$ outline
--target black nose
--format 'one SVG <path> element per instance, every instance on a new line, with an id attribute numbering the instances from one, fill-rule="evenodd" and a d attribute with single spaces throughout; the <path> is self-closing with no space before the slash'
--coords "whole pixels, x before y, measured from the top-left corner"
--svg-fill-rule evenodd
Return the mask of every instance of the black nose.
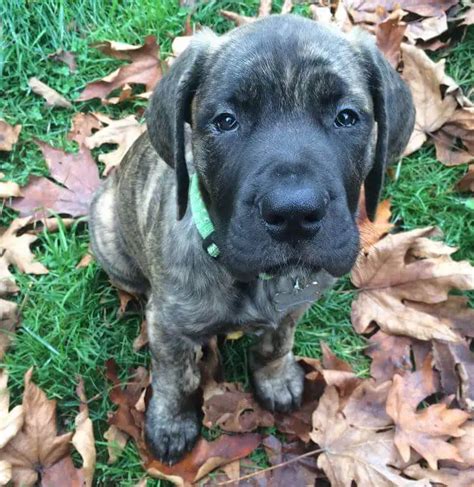
<path id="1" fill-rule="evenodd" d="M 279 188 L 273 190 L 265 195 L 260 202 L 260 207 L 261 215 L 266 225 L 268 232 L 275 238 L 281 240 L 291 240 L 297 238 L 309 238 L 315 235 L 320 228 L 320 223 L 326 212 L 329 201 L 328 195 L 309 188 L 289 189 L 291 188 Z"/>

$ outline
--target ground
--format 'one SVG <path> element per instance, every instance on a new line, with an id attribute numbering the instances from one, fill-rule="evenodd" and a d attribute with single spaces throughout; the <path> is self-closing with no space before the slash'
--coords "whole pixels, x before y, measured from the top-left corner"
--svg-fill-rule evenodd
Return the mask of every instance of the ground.
<path id="1" fill-rule="evenodd" d="M 107 413 L 112 407 L 107 395 L 108 387 L 104 373 L 104 361 L 113 356 L 124 374 L 129 367 L 149 364 L 148 352 L 133 353 L 132 342 L 138 333 L 141 316 L 138 310 L 119 318 L 117 293 L 96 264 L 80 270 L 75 267 L 87 250 L 88 238 L 86 222 L 80 220 L 71 228 L 42 236 L 34 251 L 50 272 L 46 276 L 15 275 L 22 292 L 17 297 L 23 316 L 15 345 L 6 356 L 14 404 L 20 402 L 23 376 L 29 367 L 35 366 L 34 380 L 46 391 L 48 397 L 57 399 L 59 417 L 64 429 L 70 428 L 77 411 L 78 401 L 74 391 L 78 373 L 84 378 L 94 424 L 98 450 L 97 485 L 134 485 L 143 475 L 138 455 L 131 442 L 117 464 L 108 465 L 106 446 L 103 434 L 107 428 Z M 0 155 L 1 171 L 11 180 L 24 184 L 30 174 L 43 175 L 47 173 L 44 161 L 33 139 L 38 138 L 58 147 L 75 150 L 75 144 L 65 139 L 74 113 L 99 109 L 117 117 L 127 114 L 141 103 L 103 108 L 98 101 L 77 104 L 70 110 L 44 108 L 42 99 L 30 92 L 27 82 L 31 75 L 56 88 L 69 99 L 75 99 L 88 81 L 101 78 L 118 64 L 89 47 L 92 42 L 107 39 L 139 44 L 147 34 L 158 35 L 163 58 L 170 52 L 172 37 L 182 33 L 187 11 L 171 0 L 84 0 L 80 2 L 8 0 L 0 8 L 0 117 L 12 124 L 23 124 L 20 141 L 11 153 Z M 447 168 L 435 160 L 433 147 L 426 147 L 404 160 L 396 180 L 389 179 L 384 195 L 392 200 L 394 221 L 402 230 L 428 225 L 438 225 L 445 233 L 447 243 L 460 247 L 456 259 L 472 258 L 474 250 L 474 213 L 466 204 L 466 198 L 453 190 L 453 186 L 465 171 L 465 167 Z M 296 334 L 296 354 L 316 357 L 320 356 L 320 340 L 327 342 L 336 354 L 352 364 L 360 374 L 367 374 L 368 363 L 363 354 L 364 340 L 353 331 L 350 322 L 350 306 L 355 292 L 346 277 L 306 315 Z M 474 36 L 472 31 L 469 36 L 447 52 L 447 72 L 467 91 L 474 83 Z M 212 0 L 198 8 L 193 20 L 221 32 L 231 25 L 217 14 L 223 8 L 253 15 L 259 2 L 246 0 L 223 2 Z M 226 344 L 224 353 L 227 378 L 248 384 L 245 339 Z M 76 52 L 78 71 L 70 75 L 66 66 L 52 61 L 47 56 L 59 48 Z M 15 213 L 3 207 L 1 222 L 6 225 L 14 218 Z M 265 464 L 262 452 L 254 454 L 254 459 Z M 296 12 L 305 13 L 306 7 L 298 4 Z M 150 480 L 148 485 L 160 485 L 159 481 Z M 276 12 L 282 2 L 275 1 Z"/>

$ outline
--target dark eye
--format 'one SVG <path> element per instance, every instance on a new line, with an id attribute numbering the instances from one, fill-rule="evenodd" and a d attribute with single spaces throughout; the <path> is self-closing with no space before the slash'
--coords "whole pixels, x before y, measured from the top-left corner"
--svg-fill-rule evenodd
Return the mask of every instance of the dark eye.
<path id="1" fill-rule="evenodd" d="M 218 130 L 223 132 L 224 131 L 230 131 L 235 129 L 238 127 L 238 123 L 235 117 L 228 113 L 224 113 L 217 116 L 213 121 L 213 123 Z"/>
<path id="2" fill-rule="evenodd" d="M 359 118 L 355 111 L 348 109 L 344 109 L 338 113 L 334 123 L 336 127 L 349 127 L 354 125 L 358 122 Z"/>

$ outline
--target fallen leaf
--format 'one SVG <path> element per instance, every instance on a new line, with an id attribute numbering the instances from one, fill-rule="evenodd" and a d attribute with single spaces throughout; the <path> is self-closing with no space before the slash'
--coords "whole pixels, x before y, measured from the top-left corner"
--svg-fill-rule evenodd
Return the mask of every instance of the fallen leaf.
<path id="1" fill-rule="evenodd" d="M 108 95 L 113 91 L 126 85 L 141 84 L 146 85 L 146 91 L 152 91 L 155 86 L 162 76 L 159 54 L 159 46 L 157 45 L 155 36 L 146 36 L 144 46 L 139 46 L 116 42 L 108 41 L 94 45 L 105 54 L 120 59 L 130 61 L 130 64 L 121 67 L 108 75 L 101 80 L 89 83 L 79 97 L 78 101 L 83 101 L 95 98 L 99 98 L 105 101 Z"/>
<path id="2" fill-rule="evenodd" d="M 120 430 L 119 428 L 112 424 L 104 434 L 104 437 L 107 441 L 107 448 L 109 457 L 108 460 L 108 464 L 115 463 L 119 457 L 122 453 L 127 443 L 128 439 L 128 435 Z"/>
<path id="3" fill-rule="evenodd" d="M 39 80 L 35 77 L 29 78 L 28 84 L 31 89 L 34 93 L 39 95 L 43 97 L 46 101 L 46 106 L 53 107 L 72 108 L 72 104 L 65 98 L 55 90 Z"/>
<path id="4" fill-rule="evenodd" d="M 17 434 L 0 452 L 0 461 L 10 462 L 12 469 L 12 478 L 14 485 L 32 486 L 38 481 L 38 472 L 53 465 L 65 457 L 69 455 L 72 433 L 67 433 L 57 437 L 56 418 L 56 401 L 48 400 L 44 392 L 31 381 L 33 369 L 29 369 L 24 378 L 25 386 L 22 405 L 24 413 L 24 425 Z"/>
<path id="5" fill-rule="evenodd" d="M 143 320 L 140 326 L 140 332 L 138 336 L 134 339 L 133 344 L 133 349 L 135 353 L 147 345 L 149 341 L 148 338 L 147 328 L 147 324 L 146 320 Z"/>
<path id="6" fill-rule="evenodd" d="M 202 408 L 204 413 L 203 424 L 209 428 L 218 426 L 224 431 L 238 433 L 249 432 L 253 431 L 259 427 L 269 427 L 274 425 L 274 419 L 272 413 L 262 408 L 256 401 L 252 393 L 244 392 L 239 384 L 229 383 L 222 383 L 212 387 L 212 393 L 204 392 L 205 398 L 204 403 Z"/>
<path id="7" fill-rule="evenodd" d="M 19 135 L 21 131 L 22 126 L 18 124 L 14 126 L 10 125 L 2 119 L 0 119 L 0 151 L 11 151 L 13 148 L 13 146 L 18 140 Z"/>
<path id="8" fill-rule="evenodd" d="M 454 438 L 451 443 L 458 451 L 459 454 L 462 459 L 462 462 L 458 462 L 450 460 L 444 460 L 440 461 L 441 467 L 456 468 L 464 470 L 465 469 L 474 468 L 474 420 L 470 420 L 463 425 L 464 435 L 458 438 Z"/>
<path id="9" fill-rule="evenodd" d="M 5 461 L 0 461 L 0 485 L 7 485 L 10 481 L 12 477 L 12 468 L 11 464 Z"/>
<path id="10" fill-rule="evenodd" d="M 323 6 L 312 4 L 309 6 L 311 13 L 312 19 L 318 22 L 325 24 L 331 24 L 333 21 L 333 16 L 331 10 L 329 6 Z"/>
<path id="11" fill-rule="evenodd" d="M 72 126 L 70 131 L 67 135 L 67 140 L 72 140 L 76 142 L 81 146 L 85 141 L 85 139 L 93 134 L 93 132 L 98 130 L 102 127 L 102 123 L 91 113 L 81 113 L 83 112 L 75 114 L 72 121 Z"/>
<path id="12" fill-rule="evenodd" d="M 468 168 L 468 170 L 457 184 L 456 186 L 459 191 L 468 192 L 466 191 L 474 192 L 474 164 L 471 164 Z"/>
<path id="13" fill-rule="evenodd" d="M 462 408 L 472 412 L 474 409 L 474 355 L 466 342 L 456 343 L 457 344 L 441 342 L 435 340 L 433 343 L 433 352 L 436 368 L 440 371 L 442 390 L 447 395 L 454 394 Z"/>
<path id="14" fill-rule="evenodd" d="M 379 382 L 383 382 L 391 379 L 397 373 L 401 375 L 412 370 L 411 353 L 411 339 L 407 337 L 387 334 L 382 331 L 379 331 L 369 338 L 369 345 L 365 352 L 372 360 L 370 368 L 370 375 Z"/>
<path id="15" fill-rule="evenodd" d="M 93 255 L 88 250 L 86 254 L 84 255 L 76 266 L 77 269 L 79 269 L 87 267 L 95 260 Z"/>
<path id="16" fill-rule="evenodd" d="M 253 433 L 249 433 L 232 436 L 226 435 L 222 435 L 216 440 L 209 442 L 201 437 L 193 450 L 189 453 L 177 464 L 170 466 L 149 458 L 145 460 L 145 468 L 148 474 L 153 477 L 167 480 L 178 486 L 184 486 L 198 481 L 214 470 L 222 466 L 241 458 L 245 457 L 255 450 L 259 445 L 261 441 L 261 436 Z"/>
<path id="17" fill-rule="evenodd" d="M 426 41 L 436 38 L 448 30 L 448 26 L 447 17 L 445 13 L 440 14 L 442 15 L 425 18 L 414 22 L 409 22 L 407 26 L 406 36 L 411 43 L 414 44 L 419 40 Z"/>
<path id="18" fill-rule="evenodd" d="M 420 465 L 416 464 L 410 466 L 404 470 L 404 474 L 415 479 L 421 479 L 431 481 L 437 485 L 441 484 L 450 487 L 472 487 L 474 484 L 474 467 L 466 470 L 449 469 L 445 468 L 439 470 L 428 468 L 422 468 Z"/>
<path id="19" fill-rule="evenodd" d="M 357 218 L 357 224 L 359 229 L 361 245 L 363 251 L 367 251 L 371 246 L 377 242 L 394 228 L 394 224 L 390 223 L 391 213 L 391 204 L 390 200 L 384 200 L 378 205 L 374 222 L 370 221 L 366 213 L 364 192 L 362 190 L 359 205 L 359 212 Z"/>
<path id="20" fill-rule="evenodd" d="M 121 289 L 117 288 L 117 291 L 119 299 L 120 304 L 119 305 L 118 316 L 123 316 L 129 303 L 132 301 L 137 300 L 135 296 Z"/>
<path id="21" fill-rule="evenodd" d="M 252 17 L 241 15 L 237 13 L 230 11 L 224 10 L 220 10 L 220 15 L 236 24 L 236 26 L 240 26 L 248 24 L 254 22 L 256 19 L 256 17 Z"/>
<path id="22" fill-rule="evenodd" d="M 53 53 L 48 55 L 48 59 L 49 58 L 55 61 L 61 62 L 67 65 L 71 73 L 75 72 L 77 68 L 77 64 L 75 58 L 74 53 L 60 49 Z"/>
<path id="23" fill-rule="evenodd" d="M 81 487 L 86 485 L 81 471 L 75 468 L 71 456 L 65 456 L 57 462 L 50 466 L 42 469 L 41 474 L 41 487 Z"/>
<path id="24" fill-rule="evenodd" d="M 4 356 L 12 341 L 15 330 L 19 320 L 18 317 L 18 305 L 15 303 L 4 299 L 0 299 L 0 360 L 3 360 Z M 9 286 L 15 287 L 14 281 L 9 280 Z M 3 291 L 0 295 L 4 295 Z M 5 280 L 1 283 L 4 284 Z"/>
<path id="25" fill-rule="evenodd" d="M 340 401 L 336 388 L 330 386 L 325 391 L 313 416 L 313 430 L 310 437 L 322 450 L 317 462 L 319 468 L 323 469 L 332 485 L 339 485 L 350 486 L 353 481 L 362 486 L 371 485 L 379 487 L 408 486 L 429 486 L 428 482 L 416 483 L 400 476 L 400 472 L 391 465 L 396 465 L 398 461 L 398 454 L 393 442 L 393 430 L 379 432 L 373 428 L 360 428 L 352 426 L 340 410 Z"/>
<path id="26" fill-rule="evenodd" d="M 433 227 L 429 227 L 388 236 L 374 245 L 366 254 L 360 254 L 352 271 L 351 278 L 354 285 L 360 289 L 357 298 L 352 304 L 351 322 L 358 333 L 366 333 L 374 330 L 376 323 L 385 333 L 410 336 L 421 340 L 436 339 L 457 342 L 461 340 L 460 334 L 453 328 L 455 317 L 446 318 L 430 314 L 417 305 L 449 305 L 448 294 L 452 289 L 467 290 L 474 288 L 474 269 L 467 261 L 455 262 L 450 255 L 454 249 L 442 243 L 433 241 L 427 238 L 437 233 Z M 413 255 L 412 250 L 418 251 L 418 256 Z M 423 250 L 425 255 L 419 254 Z"/>
<path id="27" fill-rule="evenodd" d="M 85 139 L 85 145 L 90 149 L 98 147 L 104 144 L 117 144 L 118 148 L 108 153 L 99 155 L 99 160 L 105 164 L 104 175 L 107 175 L 113 168 L 118 166 L 126 153 L 140 135 L 146 131 L 146 125 L 138 122 L 133 115 L 128 116 L 123 119 L 115 120 L 101 114 L 94 114 L 99 121 L 107 126 L 99 130 Z"/>
<path id="28" fill-rule="evenodd" d="M 0 449 L 4 447 L 15 436 L 22 427 L 24 420 L 23 408 L 20 404 L 9 411 L 10 397 L 9 391 L 7 387 L 8 379 L 8 373 L 4 368 L 0 372 Z"/>
<path id="29" fill-rule="evenodd" d="M 474 160 L 474 106 L 467 106 L 455 111 L 452 115 L 436 133 L 432 135 L 436 149 L 436 156 L 439 161 L 448 166 L 452 166 L 466 163 Z"/>
<path id="30" fill-rule="evenodd" d="M 404 67 L 402 76 L 410 88 L 416 110 L 415 128 L 405 152 L 405 156 L 419 149 L 429 136 L 441 128 L 453 115 L 457 106 L 456 98 L 450 94 L 442 95 L 440 86 L 445 80 L 445 59 L 435 63 L 419 48 L 405 44 L 401 44 Z"/>
<path id="31" fill-rule="evenodd" d="M 436 391 L 435 380 L 431 364 L 432 359 L 429 355 L 420 370 L 404 376 L 394 375 L 393 383 L 388 395 L 386 409 L 388 415 L 395 421 L 395 433 L 394 442 L 405 462 L 410 459 L 410 447 L 427 460 L 431 469 L 437 470 L 437 461 L 441 459 L 448 459 L 462 461 L 456 447 L 446 441 L 450 437 L 461 437 L 464 433 L 460 426 L 469 419 L 469 414 L 458 409 L 448 409 L 446 404 L 433 404 L 419 411 L 416 410 L 420 402 Z"/>
<path id="32" fill-rule="evenodd" d="M 401 43 L 405 35 L 405 32 L 407 28 L 407 24 L 401 21 L 403 15 L 403 11 L 401 15 L 392 16 L 380 23 L 376 24 L 375 31 L 376 41 L 377 45 L 391 65 L 396 69 L 400 63 L 401 53 Z"/>
<path id="33" fill-rule="evenodd" d="M 54 182 L 45 177 L 32 176 L 26 186 L 21 188 L 22 197 L 13 199 L 8 206 L 20 212 L 21 216 L 29 215 L 44 216 L 45 211 L 51 210 L 59 214 L 68 214 L 74 217 L 87 215 L 92 198 L 100 183 L 98 168 L 89 150 L 82 145 L 77 153 L 66 153 L 43 142 L 37 141 L 45 159 Z"/>
<path id="34" fill-rule="evenodd" d="M 14 182 L 9 181 L 3 182 L 0 181 L 0 198 L 6 198 L 15 197 L 20 195 L 20 188 L 18 184 Z M 0 179 L 4 179 L 4 174 L 0 172 Z"/>
<path id="35" fill-rule="evenodd" d="M 79 453 L 83 461 L 83 465 L 80 470 L 81 476 L 84 480 L 83 487 L 91 487 L 92 485 L 96 462 L 96 453 L 93 429 L 92 421 L 89 417 L 89 412 L 83 379 L 79 377 L 79 382 L 76 390 L 81 402 L 79 414 L 75 417 L 75 431 L 71 441 L 75 448 Z"/>

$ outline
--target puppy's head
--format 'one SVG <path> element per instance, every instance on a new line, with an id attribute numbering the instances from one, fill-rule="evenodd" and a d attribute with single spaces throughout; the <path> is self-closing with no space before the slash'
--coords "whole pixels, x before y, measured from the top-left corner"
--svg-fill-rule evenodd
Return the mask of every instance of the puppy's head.
<path id="1" fill-rule="evenodd" d="M 360 189 L 364 183 L 368 216 L 374 217 L 387 163 L 402 153 L 413 127 L 414 110 L 408 89 L 367 37 L 363 35 L 349 37 L 314 22 L 292 15 L 270 17 L 237 29 L 219 38 L 210 33 L 200 34 L 173 65 L 156 89 L 148 113 L 148 126 L 151 139 L 158 153 L 176 171 L 177 183 L 178 217 L 182 218 L 186 212 L 189 181 L 184 152 L 184 123 L 189 122 L 192 128 L 193 155 L 202 193 L 215 227 L 215 241 L 220 249 L 222 262 L 237 278 L 248 279 L 262 272 L 272 273 L 285 272 L 295 265 L 316 271 L 323 268 L 336 277 L 348 272 L 354 263 L 359 248 L 359 238 L 355 219 Z"/>

